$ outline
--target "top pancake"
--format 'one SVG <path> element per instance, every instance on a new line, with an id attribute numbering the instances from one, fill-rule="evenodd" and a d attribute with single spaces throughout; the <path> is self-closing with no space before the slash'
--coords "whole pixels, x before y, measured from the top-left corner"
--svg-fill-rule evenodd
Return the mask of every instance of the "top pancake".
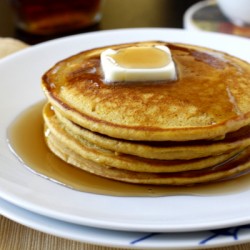
<path id="1" fill-rule="evenodd" d="M 140 43 L 116 45 L 85 51 L 64 60 L 58 63 L 43 75 L 42 86 L 45 93 L 52 105 L 60 109 L 67 118 L 83 127 L 112 137 L 129 140 L 147 140 L 162 141 L 171 140 L 178 141 L 220 138 L 224 137 L 226 133 L 238 130 L 242 127 L 250 124 L 250 93 L 249 89 L 250 67 L 248 63 L 226 54 L 205 48 L 181 44 L 173 44 L 162 42 L 140 42 Z M 178 77 L 177 81 L 118 83 L 107 85 L 103 83 L 103 75 L 100 65 L 100 53 L 108 48 L 117 49 L 139 44 L 150 44 L 165 45 L 169 47 L 178 72 Z"/>

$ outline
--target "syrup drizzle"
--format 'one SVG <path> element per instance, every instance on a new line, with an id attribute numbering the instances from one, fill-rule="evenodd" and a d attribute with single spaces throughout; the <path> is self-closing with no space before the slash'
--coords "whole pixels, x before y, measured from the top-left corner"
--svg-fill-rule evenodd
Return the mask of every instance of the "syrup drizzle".
<path id="1" fill-rule="evenodd" d="M 24 111 L 10 126 L 8 130 L 8 141 L 11 148 L 28 169 L 36 174 L 46 178 L 51 181 L 79 191 L 104 195 L 119 196 L 132 196 L 136 197 L 141 196 L 147 197 L 173 195 L 192 195 L 201 196 L 222 195 L 244 191 L 250 188 L 250 175 L 243 175 L 234 179 L 214 183 L 180 187 L 145 185 L 130 184 L 111 180 L 93 175 L 70 165 L 60 159 L 49 150 L 45 142 L 44 137 L 42 111 L 45 101 L 41 101 Z"/>

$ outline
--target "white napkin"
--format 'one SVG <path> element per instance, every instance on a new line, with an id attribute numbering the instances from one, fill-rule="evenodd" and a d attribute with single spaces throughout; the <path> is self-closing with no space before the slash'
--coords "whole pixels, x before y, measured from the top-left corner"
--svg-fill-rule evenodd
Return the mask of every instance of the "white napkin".
<path id="1" fill-rule="evenodd" d="M 25 43 L 19 40 L 11 38 L 5 37 L 7 38 L 0 37 L 0 59 L 15 52 L 25 48 L 29 46 Z"/>

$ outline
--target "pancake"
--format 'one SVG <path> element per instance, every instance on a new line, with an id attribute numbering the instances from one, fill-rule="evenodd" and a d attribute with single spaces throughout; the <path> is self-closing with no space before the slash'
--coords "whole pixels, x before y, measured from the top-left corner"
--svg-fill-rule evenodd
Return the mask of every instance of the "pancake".
<path id="1" fill-rule="evenodd" d="M 204 183 L 211 182 L 228 179 L 240 175 L 249 171 L 250 165 L 250 148 L 248 148 L 239 154 L 234 158 L 226 164 L 218 165 L 220 166 L 201 170 L 180 172 L 181 173 L 155 173 L 139 172 L 131 171 L 120 169 L 110 167 L 106 165 L 102 165 L 86 159 L 80 156 L 74 151 L 66 147 L 62 147 L 61 142 L 56 139 L 51 132 L 46 138 L 47 143 L 52 152 L 60 158 L 65 161 L 72 165 L 90 173 L 107 178 L 121 181 L 131 183 L 143 184 L 162 185 L 190 185 L 200 183 Z"/>
<path id="2" fill-rule="evenodd" d="M 119 139 L 139 141 L 185 141 L 207 139 L 223 138 L 227 133 L 235 131 L 250 124 L 250 94 L 249 90 L 250 68 L 248 63 L 224 53 L 201 47 L 181 44 L 174 44 L 162 42 L 141 42 L 139 43 L 117 45 L 89 50 L 83 52 L 61 61 L 44 74 L 42 80 L 42 87 L 50 103 L 56 108 L 68 119 L 86 129 Z M 166 45 L 170 48 L 178 73 L 178 80 L 170 82 L 148 82 L 128 84 L 120 83 L 108 85 L 104 84 L 99 57 L 101 52 L 108 48 L 118 49 L 141 44 L 149 44 Z"/>
<path id="3" fill-rule="evenodd" d="M 104 148 L 101 148 L 92 143 L 68 133 L 63 127 L 63 126 L 58 120 L 53 111 L 51 110 L 49 105 L 44 107 L 43 115 L 48 132 L 45 134 L 53 134 L 53 138 L 60 142 L 60 147 L 67 148 L 76 153 L 81 157 L 87 160 L 89 160 L 102 165 L 107 165 L 114 168 L 127 170 L 139 172 L 157 173 L 158 172 L 177 172 L 191 170 L 195 170 L 205 168 L 216 165 L 230 159 L 244 149 L 240 148 L 229 153 L 222 154 L 215 156 L 211 157 L 201 158 L 190 160 L 160 160 L 138 157 L 126 154 L 118 154 L 114 151 L 111 151 Z"/>
<path id="4" fill-rule="evenodd" d="M 85 51 L 59 62 L 45 73 L 42 78 L 42 88 L 48 101 L 43 110 L 43 116 L 45 127 L 44 135 L 48 146 L 53 153 L 68 163 L 85 171 L 107 178 L 119 181 L 142 184 L 167 185 L 186 185 L 223 180 L 247 173 L 250 167 L 250 94 L 249 90 L 250 68 L 248 63 L 225 53 L 197 46 L 159 42 L 139 42 L 140 43 L 114 45 Z M 145 82 L 118 82 L 110 84 L 105 84 L 100 63 L 100 53 L 108 48 L 116 49 L 125 48 L 131 46 L 148 45 L 167 45 L 171 51 L 178 75 L 176 80 L 169 81 Z"/>
<path id="5" fill-rule="evenodd" d="M 56 109 L 54 109 L 57 118 L 67 132 L 74 136 L 103 148 L 120 153 L 133 155 L 145 158 L 167 160 L 185 160 L 210 156 L 228 153 L 239 148 L 244 148 L 250 145 L 250 126 L 246 126 L 235 132 L 228 133 L 223 140 L 206 140 L 177 142 L 169 141 L 162 142 L 152 141 L 134 141 L 122 140 L 106 136 L 99 133 L 95 133 L 76 124 L 66 118 Z"/>

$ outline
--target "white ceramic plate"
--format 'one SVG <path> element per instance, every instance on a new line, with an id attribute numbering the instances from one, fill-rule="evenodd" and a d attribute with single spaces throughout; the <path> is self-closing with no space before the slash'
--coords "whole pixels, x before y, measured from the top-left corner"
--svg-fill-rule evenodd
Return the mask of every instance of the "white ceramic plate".
<path id="1" fill-rule="evenodd" d="M 250 225 L 246 225 L 238 227 L 230 228 L 219 230 L 182 233 L 156 233 L 134 232 L 115 231 L 95 228 L 69 223 L 53 219 L 33 213 L 29 211 L 16 206 L 0 198 L 0 213 L 6 217 L 14 220 L 19 223 L 32 228 L 52 235 L 82 242 L 100 245 L 104 246 L 121 247 L 128 249 L 162 249 L 166 250 L 168 249 L 172 250 L 177 249 L 200 249 L 240 244 L 250 241 Z"/>
<path id="2" fill-rule="evenodd" d="M 24 168 L 9 150 L 6 139 L 6 129 L 20 112 L 43 98 L 43 94 L 40 88 L 40 76 L 52 65 L 59 60 L 85 49 L 111 44 L 144 40 L 162 40 L 197 44 L 222 50 L 238 56 L 246 60 L 250 60 L 250 44 L 248 39 L 208 33 L 190 32 L 182 30 L 168 29 L 127 29 L 97 32 L 60 39 L 35 46 L 0 61 L 0 104 L 0 197 L 18 206 L 39 214 L 63 221 L 82 225 L 115 230 L 158 232 L 182 232 L 213 229 L 245 224 L 250 222 L 250 184 L 241 191 L 224 194 L 216 194 L 208 196 L 202 196 L 180 195 L 154 198 L 146 197 L 115 197 L 78 192 L 54 183 L 38 176 Z"/>

